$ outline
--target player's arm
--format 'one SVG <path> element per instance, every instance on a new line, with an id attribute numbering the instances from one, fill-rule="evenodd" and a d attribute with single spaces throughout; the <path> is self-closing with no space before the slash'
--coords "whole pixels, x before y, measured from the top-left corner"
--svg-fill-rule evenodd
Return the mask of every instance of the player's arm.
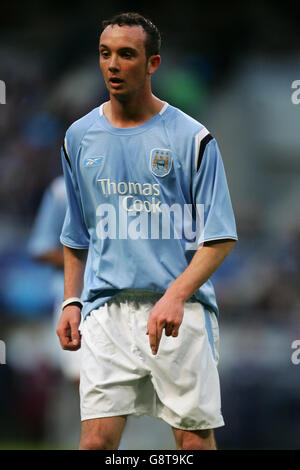
<path id="1" fill-rule="evenodd" d="M 80 297 L 83 287 L 83 281 L 88 249 L 75 249 L 65 246 L 64 247 L 64 300 L 74 297 Z M 75 303 L 66 306 L 63 311 L 56 331 L 63 349 L 68 350 L 76 350 L 80 348 L 81 342 L 79 327 L 81 316 L 81 306 Z"/>
<path id="2" fill-rule="evenodd" d="M 149 316 L 147 328 L 147 333 L 149 336 L 150 346 L 153 354 L 157 353 L 163 330 L 164 328 L 166 336 L 178 337 L 179 328 L 182 322 L 184 310 L 184 302 L 191 297 L 210 277 L 218 268 L 232 249 L 236 240 L 218 240 L 214 242 L 207 242 L 200 248 L 196 252 L 189 265 L 183 272 L 169 287 L 161 299 L 155 305 L 152 309 Z"/>
<path id="3" fill-rule="evenodd" d="M 60 249 L 52 249 L 54 250 L 49 250 L 49 251 L 39 255 L 36 255 L 35 258 L 37 261 L 49 264 L 57 268 L 62 269 L 64 265 L 64 261 L 63 254 Z"/>
<path id="4" fill-rule="evenodd" d="M 195 138 L 193 157 L 193 174 L 191 184 L 191 191 L 193 202 L 203 207 L 203 229 L 199 235 L 198 240 L 200 248 L 197 250 L 188 266 L 182 273 L 169 287 L 163 296 L 150 312 L 148 324 L 148 329 L 150 344 L 154 354 L 156 354 L 164 327 L 167 335 L 177 336 L 182 320 L 184 303 L 215 272 L 232 249 L 237 238 L 235 222 L 226 177 L 221 155 L 215 139 L 210 135 L 206 129 L 202 129 Z"/>
<path id="5" fill-rule="evenodd" d="M 57 177 L 46 190 L 44 194 L 37 213 L 29 240 L 28 245 L 28 251 L 31 257 L 38 262 L 48 264 L 57 269 L 63 269 L 63 255 L 59 238 L 65 215 L 65 203 L 61 195 L 62 182 L 61 177 Z"/>
<path id="6" fill-rule="evenodd" d="M 64 177 L 66 189 L 67 201 L 67 208 L 60 239 L 63 246 L 64 260 L 64 301 L 73 297 L 80 298 L 83 287 L 84 275 L 85 268 L 89 244 L 89 234 L 84 217 L 84 209 L 82 205 L 81 194 L 78 186 L 76 172 L 75 173 L 77 151 L 72 140 L 72 132 L 68 129 L 61 152 Z M 75 303 L 67 306 L 63 309 L 59 323 L 56 331 L 58 335 L 62 348 L 68 350 L 76 350 L 80 348 L 81 342 L 79 328 L 81 317 L 81 304 Z"/>

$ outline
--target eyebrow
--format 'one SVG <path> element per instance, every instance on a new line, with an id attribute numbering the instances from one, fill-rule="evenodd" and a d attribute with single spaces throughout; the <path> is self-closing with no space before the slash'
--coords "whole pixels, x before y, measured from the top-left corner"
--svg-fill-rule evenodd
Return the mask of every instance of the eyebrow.
<path id="1" fill-rule="evenodd" d="M 119 47 L 118 52 L 127 51 L 133 52 L 137 52 L 137 49 L 133 48 L 129 46 L 125 46 L 120 48 Z M 100 44 L 99 47 L 99 49 L 104 48 L 109 50 L 110 49 L 107 45 L 103 44 Z"/>

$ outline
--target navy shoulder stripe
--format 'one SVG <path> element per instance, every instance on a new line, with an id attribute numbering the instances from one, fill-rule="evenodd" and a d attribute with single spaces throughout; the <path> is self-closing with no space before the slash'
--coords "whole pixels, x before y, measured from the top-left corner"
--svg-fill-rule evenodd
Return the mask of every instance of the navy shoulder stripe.
<path id="1" fill-rule="evenodd" d="M 70 162 L 70 160 L 66 150 L 65 143 L 64 141 L 63 145 L 63 149 L 64 155 L 69 166 L 72 172 L 71 160 Z"/>
<path id="2" fill-rule="evenodd" d="M 213 137 L 209 132 L 201 141 L 199 151 L 197 162 L 197 166 L 196 171 L 198 171 L 200 167 L 204 153 L 206 146 L 213 138 Z"/>

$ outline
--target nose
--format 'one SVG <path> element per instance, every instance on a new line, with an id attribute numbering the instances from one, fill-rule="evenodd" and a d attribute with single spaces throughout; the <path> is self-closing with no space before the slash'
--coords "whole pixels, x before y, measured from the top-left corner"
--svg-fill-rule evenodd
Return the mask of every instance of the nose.
<path id="1" fill-rule="evenodd" d="M 116 54 L 112 54 L 110 59 L 109 66 L 109 71 L 112 72 L 119 70 L 119 63 L 118 58 Z"/>

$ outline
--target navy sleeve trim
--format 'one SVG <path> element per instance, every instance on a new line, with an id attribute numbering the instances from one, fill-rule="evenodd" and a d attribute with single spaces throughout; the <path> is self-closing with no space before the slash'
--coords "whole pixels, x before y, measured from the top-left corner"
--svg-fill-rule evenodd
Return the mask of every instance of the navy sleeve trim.
<path id="1" fill-rule="evenodd" d="M 70 160 L 66 150 L 65 143 L 63 143 L 63 146 L 62 146 L 65 158 L 69 166 L 71 171 L 72 171 L 71 161 Z"/>
<path id="2" fill-rule="evenodd" d="M 202 161 L 205 149 L 207 145 L 213 138 L 214 137 L 210 134 L 207 134 L 201 141 L 199 151 L 197 162 L 197 166 L 196 171 L 198 172 L 199 169 Z"/>

